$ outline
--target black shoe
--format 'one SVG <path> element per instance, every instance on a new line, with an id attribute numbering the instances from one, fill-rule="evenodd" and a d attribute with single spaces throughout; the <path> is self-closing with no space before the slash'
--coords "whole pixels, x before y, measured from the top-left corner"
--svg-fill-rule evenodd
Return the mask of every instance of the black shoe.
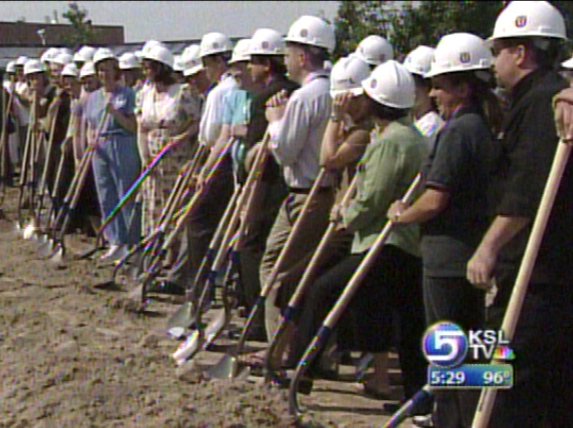
<path id="1" fill-rule="evenodd" d="M 176 284 L 172 282 L 166 281 L 161 281 L 159 282 L 155 282 L 150 286 L 148 287 L 147 292 L 150 293 L 163 294 L 172 295 L 176 295 L 180 296 L 185 295 L 185 289 Z"/>

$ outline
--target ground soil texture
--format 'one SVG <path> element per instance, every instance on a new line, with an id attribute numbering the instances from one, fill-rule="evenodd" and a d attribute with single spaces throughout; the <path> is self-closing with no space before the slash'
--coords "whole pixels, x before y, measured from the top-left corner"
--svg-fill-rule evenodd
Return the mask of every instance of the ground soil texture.
<path id="1" fill-rule="evenodd" d="M 111 278 L 111 267 L 101 268 L 92 260 L 76 260 L 58 264 L 43 259 L 37 254 L 38 243 L 23 239 L 15 227 L 15 189 L 9 189 L 0 220 L 0 428 L 131 427 L 204 427 L 381 426 L 387 418 L 380 412 L 381 402 L 360 397 L 347 385 L 340 382 L 321 382 L 310 397 L 303 398 L 310 411 L 298 422 L 289 416 L 285 392 L 251 379 L 244 381 L 208 381 L 200 372 L 180 378 L 170 357 L 178 345 L 165 334 L 166 319 L 178 307 L 171 302 L 152 302 L 152 311 L 143 316 L 128 311 L 122 303 L 130 290 L 104 290 L 96 287 Z M 70 241 L 86 246 L 89 242 L 77 236 Z M 210 355 L 206 360 L 217 361 L 217 357 Z"/>

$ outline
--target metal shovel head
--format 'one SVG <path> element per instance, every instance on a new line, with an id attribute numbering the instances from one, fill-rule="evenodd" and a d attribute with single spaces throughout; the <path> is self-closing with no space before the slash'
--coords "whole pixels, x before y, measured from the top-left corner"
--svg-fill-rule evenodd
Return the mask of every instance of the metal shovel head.
<path id="1" fill-rule="evenodd" d="M 194 330 L 192 334 L 183 342 L 179 346 L 176 351 L 172 354 L 172 358 L 174 359 L 178 366 L 182 365 L 188 360 L 194 356 L 201 347 L 204 341 L 203 337 L 198 330 Z"/>
<path id="2" fill-rule="evenodd" d="M 176 338 L 181 337 L 181 334 L 177 334 L 182 331 L 183 332 L 193 324 L 195 315 L 195 309 L 193 303 L 189 301 L 180 306 L 178 310 L 172 316 L 168 321 L 168 333 L 172 336 Z"/>
<path id="3" fill-rule="evenodd" d="M 207 326 L 205 330 L 206 346 L 211 345 L 218 337 L 225 326 L 227 319 L 226 312 L 224 309 L 220 309 L 215 317 Z"/>
<path id="4" fill-rule="evenodd" d="M 35 222 L 33 220 L 24 227 L 22 234 L 23 239 L 29 240 L 33 238 L 37 228 L 36 229 Z"/>
<path id="5" fill-rule="evenodd" d="M 64 261 L 65 251 L 63 245 L 60 243 L 58 243 L 55 248 L 52 255 L 49 257 L 50 262 L 56 263 L 60 263 Z"/>
<path id="6" fill-rule="evenodd" d="M 53 240 L 49 239 L 47 239 L 47 241 L 38 248 L 38 253 L 42 258 L 46 258 L 50 256 L 53 252 L 54 248 L 54 244 Z"/>
<path id="7" fill-rule="evenodd" d="M 247 377 L 250 371 L 250 367 L 240 362 L 238 356 L 234 355 L 226 354 L 218 363 L 207 370 L 208 377 L 212 379 L 231 379 Z"/>

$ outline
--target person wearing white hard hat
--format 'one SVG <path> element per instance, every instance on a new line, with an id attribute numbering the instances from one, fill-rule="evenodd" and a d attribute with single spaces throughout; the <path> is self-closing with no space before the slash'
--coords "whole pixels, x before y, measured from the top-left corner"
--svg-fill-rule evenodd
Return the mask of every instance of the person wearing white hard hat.
<path id="1" fill-rule="evenodd" d="M 154 157 L 168 144 L 173 142 L 178 143 L 166 156 L 157 167 L 157 174 L 147 179 L 143 186 L 143 230 L 146 235 L 154 230 L 157 225 L 163 207 L 174 185 L 179 169 L 190 156 L 192 136 L 197 133 L 199 114 L 197 105 L 183 86 L 174 80 L 173 71 L 174 59 L 172 54 L 164 45 L 157 44 L 144 50 L 143 65 L 149 80 L 148 87 L 140 91 L 140 112 L 138 116 L 139 133 L 138 138 L 139 149 L 143 164 L 147 164 Z"/>
<path id="2" fill-rule="evenodd" d="M 209 91 L 213 86 L 207 77 L 207 76 L 200 57 L 200 46 L 197 44 L 191 45 L 186 48 L 183 54 L 184 58 L 184 69 L 183 73 L 185 80 L 193 94 L 200 97 L 202 105 L 203 104 Z"/>
<path id="3" fill-rule="evenodd" d="M 95 148 L 95 152 L 92 163 L 99 204 L 102 218 L 106 218 L 115 207 L 139 175 L 141 167 L 136 138 L 137 125 L 134 113 L 135 101 L 135 94 L 132 89 L 121 84 L 121 76 L 117 58 L 109 49 L 99 48 L 94 55 L 94 63 L 98 77 L 102 85 L 100 89 L 90 93 L 83 108 L 88 127 L 88 144 Z M 129 246 L 137 243 L 140 237 L 140 222 L 141 218 L 139 207 L 132 200 L 126 205 L 118 216 L 113 220 L 105 231 L 105 237 L 109 244 L 109 251 L 100 258 L 105 261 L 114 261 L 124 256 L 128 251 Z M 99 139 L 95 140 L 99 128 Z M 100 122 L 105 119 L 100 128 Z"/>
<path id="4" fill-rule="evenodd" d="M 354 54 L 369 64 L 372 69 L 386 61 L 394 58 L 393 47 L 385 38 L 377 35 L 369 35 L 360 42 L 355 50 Z"/>
<path id="5" fill-rule="evenodd" d="M 416 48 L 407 55 L 404 61 L 404 65 L 413 76 L 416 84 L 416 103 L 412 111 L 413 116 L 415 120 L 415 125 L 422 135 L 426 137 L 430 150 L 433 142 L 433 137 L 443 126 L 444 122 L 439 115 L 434 101 L 429 95 L 431 88 L 431 79 L 425 77 L 425 74 L 429 72 L 433 57 L 434 49 L 427 46 L 421 45 Z"/>
<path id="6" fill-rule="evenodd" d="M 86 62 L 94 60 L 92 59 L 96 51 L 95 47 L 87 46 L 83 46 L 73 55 L 73 62 L 77 65 L 78 71 Z"/>
<path id="7" fill-rule="evenodd" d="M 260 284 L 266 284 L 277 259 L 318 175 L 320 169 L 319 162 L 320 147 L 331 109 L 331 99 L 329 91 L 329 74 L 322 67 L 335 46 L 334 29 L 322 19 L 312 16 L 302 16 L 291 25 L 285 39 L 286 45 L 285 65 L 290 79 L 302 86 L 287 99 L 286 91 L 282 91 L 269 100 L 266 114 L 269 121 L 270 145 L 271 152 L 283 170 L 283 174 L 288 190 L 288 195 L 283 201 L 268 238 L 260 269 Z M 269 341 L 276 330 L 281 308 L 285 307 L 303 271 L 305 263 L 312 254 L 328 223 L 328 213 L 333 202 L 332 177 L 327 176 L 322 183 L 316 199 L 309 208 L 306 220 L 301 226 L 299 238 L 294 245 L 299 251 L 285 259 L 279 277 L 289 277 L 288 281 L 280 285 L 280 297 L 278 285 L 273 288 L 265 303 L 265 323 Z"/>
<path id="8" fill-rule="evenodd" d="M 294 361 L 301 356 L 329 311 L 383 229 L 386 220 L 380 213 L 385 212 L 395 198 L 402 197 L 418 173 L 427 154 L 427 149 L 422 137 L 413 126 L 409 114 L 415 99 L 415 84 L 409 72 L 398 62 L 390 60 L 374 69 L 371 75 L 361 81 L 360 86 L 347 81 L 335 84 L 335 94 L 355 94 L 354 106 L 362 111 L 363 117 L 369 117 L 375 122 L 371 143 L 367 146 L 356 173 L 357 192 L 348 205 L 333 212 L 333 218 L 353 235 L 351 249 L 339 262 L 316 279 L 305 296 L 293 344 Z M 384 355 L 391 345 L 393 312 L 399 315 L 400 338 L 399 349 L 405 384 L 405 398 L 410 398 L 425 382 L 425 364 L 419 345 L 423 331 L 423 312 L 419 242 L 419 230 L 415 225 L 393 230 L 382 251 L 368 272 L 360 289 L 350 305 L 351 314 L 358 331 L 351 334 L 352 347 L 375 354 L 375 375 L 365 383 L 363 393 L 375 398 L 389 400 L 390 386 L 385 369 Z M 333 72 L 346 81 L 350 73 L 341 73 L 340 67 L 359 59 L 351 57 L 334 65 Z M 339 339 L 349 338 L 349 327 L 342 323 L 338 326 Z M 319 375 L 318 362 L 309 368 L 311 376 Z M 341 112 L 335 111 L 334 120 L 342 120 Z"/>
<path id="9" fill-rule="evenodd" d="M 476 287 L 489 288 L 495 278 L 497 293 L 488 311 L 489 323 L 494 329 L 499 327 L 512 293 L 532 228 L 557 150 L 560 144 L 553 113 L 552 99 L 570 85 L 558 74 L 561 52 L 567 39 L 565 19 L 555 6 L 545 1 L 512 1 L 498 15 L 491 40 L 495 58 L 494 67 L 498 84 L 508 91 L 511 103 L 504 126 L 500 144 L 502 153 L 498 169 L 493 220 L 467 267 L 467 277 Z M 573 245 L 573 161 L 569 158 L 558 186 L 550 215 L 529 280 L 523 304 L 510 345 L 516 356 L 513 366 L 516 374 L 512 390 L 498 392 L 488 426 L 498 427 L 571 426 L 573 403 L 573 372 L 569 356 L 573 347 L 573 277 L 570 267 L 573 262 L 573 255 L 569 250 Z"/>
<path id="10" fill-rule="evenodd" d="M 475 35 L 467 33 L 455 33 L 442 37 L 435 50 L 430 70 L 424 75 L 432 79 L 431 97 L 435 98 L 440 113 L 446 124 L 438 134 L 423 172 L 425 178 L 424 189 L 420 197 L 410 206 L 397 200 L 388 211 L 388 217 L 400 227 L 404 225 L 421 224 L 422 235 L 421 248 L 424 272 L 424 298 L 427 327 L 445 319 L 456 323 L 466 331 L 484 329 L 485 294 L 471 286 L 465 276 L 465 267 L 487 226 L 489 210 L 488 199 L 492 183 L 492 175 L 499 154 L 494 138 L 499 132 L 502 113 L 491 84 L 492 76 L 490 70 L 493 58 L 484 40 Z M 479 396 L 475 391 L 440 391 L 436 396 L 435 424 L 440 427 L 469 427 Z"/>
<path id="11" fill-rule="evenodd" d="M 119 57 L 119 68 L 120 68 L 124 84 L 132 88 L 137 93 L 141 88 L 143 84 L 142 78 L 141 65 L 138 59 L 134 54 L 130 52 L 126 52 Z"/>
<path id="12" fill-rule="evenodd" d="M 17 97 L 13 94 L 15 85 L 17 80 L 16 73 L 16 61 L 9 61 L 6 67 L 6 73 L 2 92 L 3 100 L 2 104 L 4 109 L 2 115 L 6 114 L 9 116 L 3 119 L 8 121 L 6 126 L 9 152 L 8 153 L 8 168 L 11 168 L 8 173 L 11 177 L 12 173 L 20 166 L 20 156 L 18 128 L 18 115 L 19 111 L 22 107 Z M 11 94 L 12 94 L 11 106 L 7 105 Z"/>
<path id="13" fill-rule="evenodd" d="M 92 61 L 87 61 L 82 67 L 79 72 L 79 77 L 84 93 L 90 93 L 100 88 L 100 83 L 97 77 L 95 66 Z"/>

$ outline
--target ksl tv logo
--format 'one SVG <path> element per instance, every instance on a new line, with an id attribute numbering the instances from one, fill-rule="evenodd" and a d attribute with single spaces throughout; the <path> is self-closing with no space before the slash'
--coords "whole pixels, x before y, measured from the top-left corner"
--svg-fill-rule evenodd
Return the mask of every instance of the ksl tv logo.
<path id="1" fill-rule="evenodd" d="M 431 326 L 427 329 L 423 338 L 422 348 L 425 356 L 429 363 L 441 367 L 455 367 L 461 365 L 469 354 L 473 360 L 486 360 L 509 361 L 515 358 L 513 350 L 508 346 L 509 342 L 501 330 L 470 330 L 467 335 L 460 326 L 452 322 L 442 321 Z"/>

